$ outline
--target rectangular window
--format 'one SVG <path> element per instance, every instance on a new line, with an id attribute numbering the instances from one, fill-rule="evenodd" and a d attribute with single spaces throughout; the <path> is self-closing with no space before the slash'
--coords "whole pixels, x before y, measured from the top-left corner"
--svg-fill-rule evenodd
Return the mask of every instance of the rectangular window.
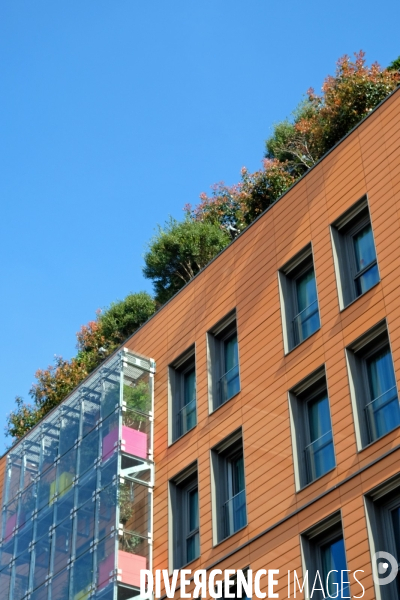
<path id="1" fill-rule="evenodd" d="M 304 533 L 301 538 L 305 568 L 303 572 L 308 571 L 308 588 L 306 597 L 318 600 L 330 596 L 334 598 L 347 598 L 351 597 L 348 578 L 346 555 L 340 513 L 336 513 L 322 522 L 317 524 Z"/>
<path id="2" fill-rule="evenodd" d="M 208 348 L 209 374 L 209 385 L 210 413 L 214 410 L 229 400 L 234 396 L 239 393 L 240 388 L 239 358 L 237 329 L 236 320 L 236 312 L 232 312 L 207 334 Z"/>
<path id="3" fill-rule="evenodd" d="M 211 451 L 213 487 L 214 544 L 230 536 L 240 529 L 247 525 L 245 481 L 243 447 L 241 430 L 238 430 Z"/>
<path id="4" fill-rule="evenodd" d="M 178 439 L 191 429 L 195 427 L 197 423 L 196 400 L 196 382 L 195 359 L 195 348 L 193 347 L 183 355 L 169 367 L 169 395 L 170 417 L 170 443 Z"/>
<path id="5" fill-rule="evenodd" d="M 382 581 L 384 577 L 390 577 L 393 567 L 400 567 L 400 476 L 396 475 L 373 490 L 365 497 L 365 501 L 371 556 L 379 552 L 390 553 L 394 559 L 394 564 L 383 555 L 380 560 L 372 560 L 372 567 L 375 575 Z M 398 600 L 400 596 L 400 573 L 394 580 L 384 585 L 375 585 L 376 596 L 377 600 Z M 385 573 L 379 572 L 377 567 L 384 562 L 391 563 Z"/>
<path id="6" fill-rule="evenodd" d="M 171 518 L 170 525 L 171 541 L 170 548 L 172 556 L 172 561 L 173 569 L 178 569 L 198 558 L 200 554 L 199 525 L 199 510 L 198 487 L 197 463 L 195 463 L 188 468 L 173 479 L 170 483 L 170 514 Z"/>
<path id="7" fill-rule="evenodd" d="M 336 467 L 329 402 L 324 368 L 322 367 L 304 380 L 289 392 L 289 398 L 293 451 L 294 456 L 296 485 L 297 491 Z"/>
<path id="8" fill-rule="evenodd" d="M 386 323 L 385 321 L 380 323 L 352 344 L 346 350 L 350 382 L 350 388 L 355 419 L 357 443 L 360 449 L 373 442 L 400 425 L 400 409 L 395 376 Z"/>
<path id="9" fill-rule="evenodd" d="M 336 274 L 338 285 L 340 309 L 344 308 L 379 282 L 379 274 L 371 222 L 368 205 L 366 196 L 332 224 L 331 229 Z"/>
<path id="10" fill-rule="evenodd" d="M 314 265 L 311 245 L 309 245 L 278 271 L 279 278 L 284 338 L 285 354 L 309 337 L 320 328 L 320 321 Z"/>

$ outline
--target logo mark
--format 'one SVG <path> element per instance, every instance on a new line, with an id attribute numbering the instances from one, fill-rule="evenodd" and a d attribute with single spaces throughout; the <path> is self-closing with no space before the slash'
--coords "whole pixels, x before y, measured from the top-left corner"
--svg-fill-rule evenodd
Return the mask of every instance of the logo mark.
<path id="1" fill-rule="evenodd" d="M 380 585 L 386 585 L 392 582 L 396 577 L 399 570 L 398 564 L 396 558 L 391 554 L 387 552 L 381 551 L 374 554 L 373 559 L 373 579 L 376 584 Z"/>

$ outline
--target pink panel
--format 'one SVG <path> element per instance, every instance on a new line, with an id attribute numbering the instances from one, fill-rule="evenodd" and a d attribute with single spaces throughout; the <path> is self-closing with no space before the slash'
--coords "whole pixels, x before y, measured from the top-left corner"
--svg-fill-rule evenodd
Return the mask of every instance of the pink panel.
<path id="1" fill-rule="evenodd" d="M 122 450 L 132 455 L 142 458 L 147 458 L 147 434 L 128 427 L 123 425 L 122 430 Z"/>
<path id="2" fill-rule="evenodd" d="M 114 570 L 115 566 L 114 565 L 114 553 L 101 562 L 98 569 L 98 589 L 105 588 L 108 583 L 111 574 Z"/>
<path id="3" fill-rule="evenodd" d="M 107 434 L 103 440 L 102 457 L 103 462 L 109 458 L 113 453 L 115 449 L 115 443 L 118 442 L 118 428 L 114 428 L 109 434 Z"/>
<path id="4" fill-rule="evenodd" d="M 126 584 L 131 586 L 140 587 L 140 571 L 147 568 L 147 559 L 144 557 L 122 551 L 118 551 L 118 571 L 121 577 L 121 581 Z"/>
<path id="5" fill-rule="evenodd" d="M 13 533 L 14 527 L 16 526 L 17 518 L 17 514 L 15 513 L 14 515 L 10 516 L 6 523 L 5 534 L 5 539 L 9 538 Z"/>

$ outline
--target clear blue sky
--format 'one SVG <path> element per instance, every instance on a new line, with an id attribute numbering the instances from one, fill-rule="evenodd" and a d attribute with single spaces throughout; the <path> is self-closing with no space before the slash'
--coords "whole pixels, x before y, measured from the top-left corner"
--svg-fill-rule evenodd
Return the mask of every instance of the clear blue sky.
<path id="1" fill-rule="evenodd" d="M 141 274 L 143 251 L 156 226 L 172 215 L 181 219 L 184 203 L 197 201 L 199 193 L 216 181 L 237 182 L 243 165 L 255 171 L 260 165 L 265 140 L 273 123 L 289 115 L 310 85 L 319 90 L 325 75 L 334 72 L 337 57 L 364 48 L 370 61 L 377 60 L 384 66 L 399 55 L 398 30 L 400 7 L 398 0 L 388 0 L 379 6 L 370 1 L 300 2 L 193 0 L 116 0 L 14 1 L 0 3 L 0 104 L 1 292 L 2 340 L 0 354 L 1 381 L 0 451 L 4 451 L 3 425 L 17 395 L 27 396 L 37 368 L 49 366 L 55 353 L 71 358 L 75 351 L 75 331 L 94 316 L 95 310 L 134 291 L 152 288 Z"/>

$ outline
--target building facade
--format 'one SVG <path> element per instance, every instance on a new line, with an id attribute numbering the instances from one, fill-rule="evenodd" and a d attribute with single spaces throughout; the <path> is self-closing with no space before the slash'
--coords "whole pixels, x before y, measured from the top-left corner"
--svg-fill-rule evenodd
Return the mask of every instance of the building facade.
<path id="1" fill-rule="evenodd" d="M 1 460 L 4 477 L 0 588 L 11 600 L 83 600 L 90 597 L 124 600 L 138 595 L 138 575 L 141 569 L 230 569 L 279 569 L 278 597 L 288 598 L 287 571 L 320 573 L 324 583 L 330 571 L 348 571 L 350 582 L 342 585 L 342 597 L 400 599 L 398 578 L 387 585 L 377 584 L 375 552 L 389 552 L 400 562 L 400 414 L 398 393 L 400 378 L 400 307 L 399 298 L 400 246 L 400 90 L 396 91 L 128 340 L 124 349 L 110 359 Z M 58 513 L 68 496 L 67 532 L 57 536 Z M 91 467 L 84 471 L 80 466 L 91 446 L 89 434 L 98 440 Z M 98 398 L 86 429 L 85 405 Z M 335 572 L 323 590 L 335 597 Z M 90 521 L 85 520 L 81 489 L 90 508 Z M 31 502 L 29 526 L 24 498 Z M 310 597 L 311 585 L 296 596 Z M 357 571 L 362 587 L 351 576 Z M 62 450 L 64 425 L 68 434 Z M 35 443 L 35 459 L 28 453 Z"/>

